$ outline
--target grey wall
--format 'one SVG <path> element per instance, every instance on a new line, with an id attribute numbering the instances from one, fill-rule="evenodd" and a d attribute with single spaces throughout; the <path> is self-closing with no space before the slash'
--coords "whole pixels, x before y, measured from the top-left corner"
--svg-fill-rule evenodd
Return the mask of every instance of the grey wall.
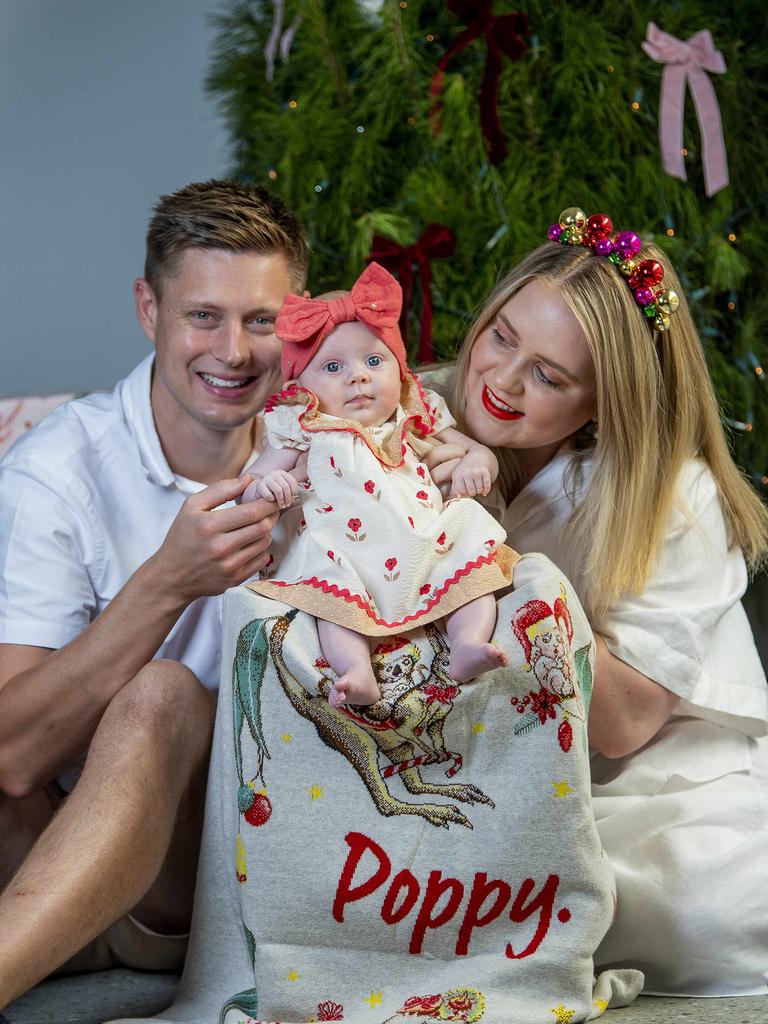
<path id="1" fill-rule="evenodd" d="M 142 271 L 144 234 L 150 209 L 157 195 L 191 182 L 227 173 L 230 152 L 223 126 L 203 87 L 214 32 L 206 17 L 222 7 L 223 0 L 0 0 L 0 396 L 110 387 L 150 349 L 134 317 L 131 283 Z"/>

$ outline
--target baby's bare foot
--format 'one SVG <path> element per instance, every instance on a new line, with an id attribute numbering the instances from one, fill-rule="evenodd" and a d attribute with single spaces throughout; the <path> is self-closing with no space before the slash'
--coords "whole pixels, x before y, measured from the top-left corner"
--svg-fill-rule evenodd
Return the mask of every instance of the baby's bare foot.
<path id="1" fill-rule="evenodd" d="M 370 705 L 379 699 L 380 695 L 379 687 L 373 675 L 363 674 L 359 675 L 349 672 L 335 680 L 329 694 L 329 701 L 334 708 L 347 703 L 362 705 Z"/>
<path id="2" fill-rule="evenodd" d="M 505 652 L 493 643 L 467 643 L 452 645 L 448 675 L 457 682 L 466 682 L 485 672 L 507 666 L 509 659 Z"/>

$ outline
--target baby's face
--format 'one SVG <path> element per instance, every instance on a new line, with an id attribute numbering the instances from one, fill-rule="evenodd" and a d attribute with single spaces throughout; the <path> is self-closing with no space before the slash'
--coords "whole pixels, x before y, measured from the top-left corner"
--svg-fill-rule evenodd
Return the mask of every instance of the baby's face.
<path id="1" fill-rule="evenodd" d="M 387 346 L 358 321 L 339 324 L 324 342 L 296 381 L 317 394 L 320 412 L 358 422 L 364 426 L 379 426 L 386 422 L 396 410 L 400 398 L 401 386 L 399 363 Z"/>

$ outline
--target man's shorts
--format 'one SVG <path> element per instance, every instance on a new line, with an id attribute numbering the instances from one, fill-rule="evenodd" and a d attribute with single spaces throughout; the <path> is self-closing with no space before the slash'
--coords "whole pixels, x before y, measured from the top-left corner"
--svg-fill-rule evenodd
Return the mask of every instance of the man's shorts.
<path id="1" fill-rule="evenodd" d="M 102 970 L 117 966 L 154 971 L 180 971 L 184 963 L 189 935 L 161 935 L 150 930 L 127 914 L 120 919 L 57 970 L 55 974 L 75 973 Z"/>

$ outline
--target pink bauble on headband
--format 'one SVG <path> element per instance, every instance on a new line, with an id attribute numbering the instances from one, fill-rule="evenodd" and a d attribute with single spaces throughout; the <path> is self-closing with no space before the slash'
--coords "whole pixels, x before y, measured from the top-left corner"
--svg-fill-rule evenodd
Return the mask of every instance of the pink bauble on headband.
<path id="1" fill-rule="evenodd" d="M 397 280 L 375 261 L 367 267 L 356 281 L 349 294 L 329 300 L 303 298 L 290 292 L 285 299 L 276 319 L 276 333 L 283 343 L 281 366 L 284 380 L 298 377 L 311 360 L 326 337 L 341 323 L 359 321 L 388 347 L 396 357 L 403 379 L 408 371 L 405 349 L 398 324 L 402 305 L 402 290 Z"/>

